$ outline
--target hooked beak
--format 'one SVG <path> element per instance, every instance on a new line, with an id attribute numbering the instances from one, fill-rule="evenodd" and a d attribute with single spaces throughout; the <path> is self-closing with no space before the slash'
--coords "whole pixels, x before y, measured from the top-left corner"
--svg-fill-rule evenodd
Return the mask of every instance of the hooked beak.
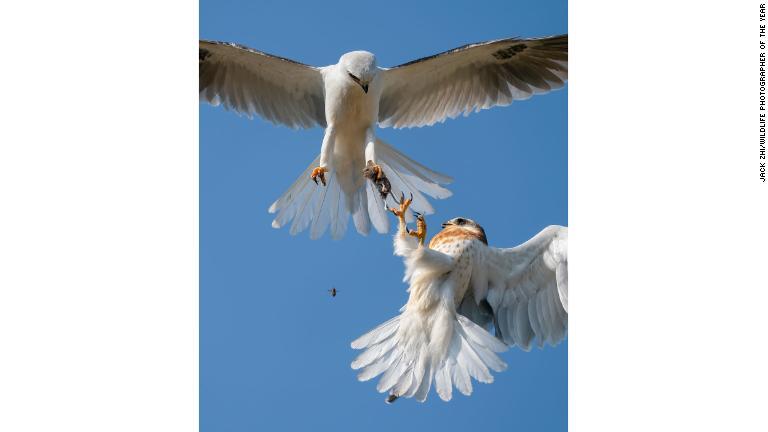
<path id="1" fill-rule="evenodd" d="M 363 89 L 366 94 L 368 93 L 368 84 L 360 84 L 362 89 Z"/>

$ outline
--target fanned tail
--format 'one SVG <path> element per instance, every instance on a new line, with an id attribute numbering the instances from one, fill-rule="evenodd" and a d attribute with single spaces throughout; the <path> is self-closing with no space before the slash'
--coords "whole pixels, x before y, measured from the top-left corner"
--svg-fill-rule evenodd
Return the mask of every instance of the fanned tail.
<path id="1" fill-rule="evenodd" d="M 310 178 L 311 170 L 319 164 L 319 155 L 279 199 L 270 206 L 269 213 L 278 213 L 272 223 L 273 228 L 279 228 L 290 224 L 290 234 L 295 235 L 309 228 L 311 240 L 319 238 L 329 229 L 333 239 L 340 239 L 345 235 L 351 214 L 356 230 L 363 235 L 367 235 L 372 225 L 380 233 L 387 233 L 389 229 L 389 220 L 387 216 L 386 204 L 370 181 L 365 180 L 359 188 L 342 188 L 340 182 L 346 180 L 352 185 L 354 183 L 348 178 L 341 179 L 332 169 L 326 176 L 327 186 L 323 187 L 315 184 Z M 414 200 L 410 209 L 426 214 L 431 214 L 435 211 L 423 194 L 440 199 L 450 197 L 453 193 L 439 185 L 451 182 L 451 178 L 431 170 L 406 156 L 381 140 L 377 138 L 377 161 L 383 168 L 392 185 L 392 193 L 396 196 L 414 194 Z M 345 174 L 362 176 L 362 166 L 358 172 Z M 413 217 L 409 212 L 408 219 L 412 221 Z"/>
<path id="2" fill-rule="evenodd" d="M 361 194 L 355 194 L 349 197 L 342 192 L 334 172 L 330 172 L 326 177 L 326 187 L 320 187 L 311 180 L 310 174 L 313 168 L 318 165 L 319 155 L 281 197 L 270 206 L 269 213 L 278 213 L 272 223 L 273 228 L 280 228 L 290 223 L 290 234 L 295 235 L 310 227 L 310 238 L 316 239 L 322 236 L 329 227 L 333 239 L 341 239 L 346 232 L 350 213 L 355 214 L 355 224 L 359 232 L 366 235 L 369 230 L 368 219 L 359 217 L 361 202 Z"/>
<path id="3" fill-rule="evenodd" d="M 353 369 L 359 370 L 358 379 L 363 382 L 382 374 L 377 387 L 378 392 L 389 392 L 388 402 L 398 397 L 413 397 L 420 402 L 425 401 L 433 382 L 440 398 L 448 402 L 452 397 L 452 390 L 454 386 L 464 395 L 470 395 L 473 391 L 470 377 L 480 382 L 491 383 L 494 379 L 488 369 L 498 372 L 503 371 L 507 366 L 496 353 L 507 350 L 506 345 L 467 318 L 457 314 L 446 304 L 441 304 L 438 311 L 405 310 L 402 314 L 386 322 L 351 343 L 353 349 L 365 349 L 351 365 Z"/>

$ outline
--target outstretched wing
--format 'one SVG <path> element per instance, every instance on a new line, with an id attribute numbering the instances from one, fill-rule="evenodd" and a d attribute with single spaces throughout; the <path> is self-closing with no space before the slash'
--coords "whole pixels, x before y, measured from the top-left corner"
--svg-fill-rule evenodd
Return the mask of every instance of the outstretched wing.
<path id="1" fill-rule="evenodd" d="M 496 336 L 510 346 L 516 345 L 525 350 L 529 350 L 532 340 L 536 337 L 540 348 L 546 342 L 552 345 L 559 343 L 566 336 L 568 312 L 567 243 L 567 227 L 549 226 L 523 244 L 509 249 L 485 248 L 482 257 L 476 261 L 472 271 L 470 287 L 460 305 L 459 312 L 484 328 L 494 327 Z"/>
<path id="2" fill-rule="evenodd" d="M 276 124 L 281 124 L 294 128 L 303 127 L 326 126 L 323 81 L 320 69 L 231 43 L 207 41 L 199 42 L 199 89 L 200 99 L 215 105 L 222 103 L 228 109 L 233 109 L 250 117 L 255 113 Z"/>
<path id="3" fill-rule="evenodd" d="M 381 71 L 382 89 L 379 110 L 379 122 L 382 127 L 402 128 L 427 126 L 444 120 L 495 106 L 506 106 L 517 100 L 527 99 L 534 94 L 544 93 L 563 86 L 567 78 L 567 61 L 568 35 L 561 35 L 546 38 L 534 39 L 524 39 L 514 38 L 471 44 Z"/>

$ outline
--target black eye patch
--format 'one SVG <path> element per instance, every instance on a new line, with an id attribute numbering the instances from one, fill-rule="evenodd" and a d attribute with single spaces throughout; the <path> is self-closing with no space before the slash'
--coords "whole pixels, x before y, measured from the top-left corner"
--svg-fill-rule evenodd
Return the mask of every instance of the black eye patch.
<path id="1" fill-rule="evenodd" d="M 359 83 L 359 78 L 348 72 L 349 77 L 354 80 L 354 81 Z"/>

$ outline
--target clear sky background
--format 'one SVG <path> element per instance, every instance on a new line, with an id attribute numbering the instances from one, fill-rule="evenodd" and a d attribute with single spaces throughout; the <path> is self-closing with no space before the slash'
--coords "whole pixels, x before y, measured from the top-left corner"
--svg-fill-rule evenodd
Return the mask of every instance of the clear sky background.
<path id="1" fill-rule="evenodd" d="M 359 236 L 352 225 L 343 240 L 334 241 L 328 236 L 310 242 L 307 231 L 291 237 L 287 229 L 273 230 L 267 209 L 319 152 L 323 129 L 293 130 L 258 119 L 250 120 L 218 107 L 200 104 L 200 423 L 202 431 L 337 430 L 391 431 L 398 430 L 490 430 L 561 431 L 567 429 L 567 343 L 525 353 L 515 347 L 501 356 L 510 366 L 489 385 L 473 382 L 474 393 L 468 398 L 455 391 L 453 400 L 446 404 L 432 391 L 424 404 L 406 398 L 388 406 L 375 388 L 376 380 L 360 383 L 349 365 L 358 353 L 348 346 L 353 339 L 398 313 L 406 298 L 402 261 L 392 255 L 391 234 Z M 347 51 L 362 49 L 375 53 L 380 66 L 392 66 L 468 43 L 513 36 L 535 37 L 567 33 L 567 3 L 563 1 L 513 2 L 310 2 L 201 0 L 200 5 L 200 38 L 234 42 L 316 66 L 334 64 Z M 471 217 L 485 227 L 491 245 L 504 248 L 520 244 L 549 224 L 567 225 L 567 89 L 425 128 L 405 130 L 378 129 L 379 136 L 416 160 L 455 179 L 449 187 L 455 195 L 447 200 L 431 200 L 437 213 L 427 218 L 432 236 L 443 221 L 458 216 Z M 326 291 L 334 286 L 340 291 L 334 299 Z"/>

